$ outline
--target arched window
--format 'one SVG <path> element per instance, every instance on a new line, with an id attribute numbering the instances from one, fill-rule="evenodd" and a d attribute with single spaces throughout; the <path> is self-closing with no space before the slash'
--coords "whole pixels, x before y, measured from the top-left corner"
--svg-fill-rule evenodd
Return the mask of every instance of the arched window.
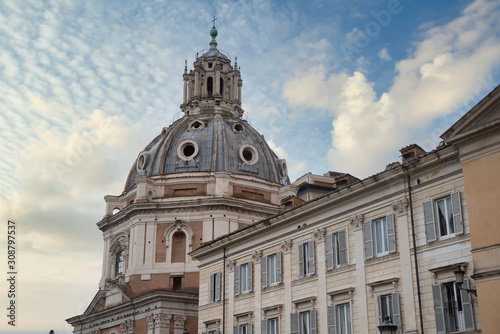
<path id="1" fill-rule="evenodd" d="M 120 249 L 120 250 L 116 252 L 115 257 L 115 276 L 116 276 L 123 273 L 124 269 L 124 254 L 123 250 Z"/>
<path id="2" fill-rule="evenodd" d="M 178 231 L 173 234 L 172 241 L 172 254 L 171 263 L 180 262 L 184 263 L 185 262 L 186 254 L 186 236 L 183 231 Z"/>
<path id="3" fill-rule="evenodd" d="M 221 77 L 220 80 L 220 93 L 222 97 L 223 95 L 223 89 L 224 81 Z"/>
<path id="4" fill-rule="evenodd" d="M 111 246 L 109 251 L 110 269 L 110 277 L 116 277 L 124 273 L 126 269 L 126 265 L 128 250 L 128 237 L 125 233 L 121 233 L 114 237 L 111 242 Z"/>
<path id="5" fill-rule="evenodd" d="M 213 79 L 212 77 L 208 77 L 207 80 L 207 89 L 208 95 L 210 98 L 213 94 Z"/>

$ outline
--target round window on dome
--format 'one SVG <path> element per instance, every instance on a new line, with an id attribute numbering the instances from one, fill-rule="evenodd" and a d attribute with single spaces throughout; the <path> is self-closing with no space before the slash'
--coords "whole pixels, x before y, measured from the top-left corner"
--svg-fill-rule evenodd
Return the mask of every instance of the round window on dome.
<path id="1" fill-rule="evenodd" d="M 233 132 L 236 133 L 245 133 L 245 130 L 242 124 L 240 123 L 235 123 L 233 126 Z"/>
<path id="2" fill-rule="evenodd" d="M 240 146 L 239 155 L 241 160 L 246 164 L 252 165 L 256 164 L 259 158 L 257 149 L 252 145 L 248 144 L 247 144 Z"/>
<path id="3" fill-rule="evenodd" d="M 189 140 L 185 140 L 180 143 L 177 149 L 177 154 L 180 159 L 184 161 L 193 160 L 197 155 L 199 150 L 199 146 L 198 145 L 194 140 L 188 139 Z"/>
<path id="4" fill-rule="evenodd" d="M 136 165 L 136 169 L 138 173 L 142 173 L 145 172 L 146 163 L 148 162 L 149 154 L 148 152 L 144 152 L 144 151 L 140 153 L 137 159 Z"/>

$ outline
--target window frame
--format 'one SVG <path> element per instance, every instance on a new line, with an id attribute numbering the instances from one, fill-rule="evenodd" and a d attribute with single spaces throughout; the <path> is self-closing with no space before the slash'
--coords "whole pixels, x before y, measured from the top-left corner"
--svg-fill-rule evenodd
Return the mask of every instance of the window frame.
<path id="1" fill-rule="evenodd" d="M 220 301 L 220 289 L 221 275 L 220 271 L 218 271 L 210 274 L 209 283 L 209 302 L 211 303 L 215 302 Z"/>
<path id="2" fill-rule="evenodd" d="M 115 253 L 115 266 L 114 275 L 115 277 L 120 275 L 124 273 L 125 267 L 125 261 L 124 250 L 122 249 L 118 249 Z"/>
<path id="3" fill-rule="evenodd" d="M 274 317 L 270 317 L 263 320 L 262 319 L 261 326 L 261 334 L 279 334 L 280 332 L 280 319 L 279 315 Z M 274 327 L 275 331 L 274 332 L 270 331 L 271 327 Z M 274 326 L 271 326 L 272 321 L 274 324 L 275 322 Z"/>
<path id="4" fill-rule="evenodd" d="M 462 212 L 462 202 L 460 192 L 456 191 L 436 198 L 423 203 L 424 225 L 427 243 L 454 237 L 464 233 L 464 222 Z M 440 200 L 445 200 L 450 197 L 450 203 L 452 222 L 454 232 L 441 235 L 441 230 L 439 223 L 437 204 Z M 450 222 L 447 220 L 447 231 L 450 231 Z"/>
<path id="5" fill-rule="evenodd" d="M 314 241 L 311 240 L 306 242 L 300 243 L 297 248 L 298 253 L 297 256 L 298 260 L 298 264 L 299 278 L 307 277 L 315 274 L 315 260 Z M 307 262 L 306 260 L 307 257 Z"/>
<path id="6" fill-rule="evenodd" d="M 344 330 L 345 334 L 352 334 L 352 323 L 351 306 L 351 302 L 347 301 L 348 302 L 344 301 L 328 307 L 327 315 L 328 319 L 328 334 L 338 334 L 342 333 L 340 317 L 339 313 L 341 308 L 345 308 L 348 312 L 345 312 L 345 316 L 346 320 Z"/>
<path id="7" fill-rule="evenodd" d="M 252 261 L 248 261 L 235 266 L 234 272 L 234 279 L 235 295 L 245 294 L 250 292 L 253 290 L 252 281 Z M 243 289 L 242 268 L 247 267 L 245 278 L 245 284 L 246 288 L 244 291 Z"/>
<path id="8" fill-rule="evenodd" d="M 281 252 L 277 251 L 269 254 L 261 258 L 261 284 L 262 288 L 274 286 L 282 283 L 282 265 Z M 274 265 L 275 263 L 274 268 L 271 268 L 272 261 L 269 260 L 273 258 L 275 259 Z M 275 281 L 271 283 L 271 277 L 274 272 Z"/>
<path id="9" fill-rule="evenodd" d="M 399 326 L 395 334 L 402 334 L 401 314 L 400 309 L 399 294 L 396 290 L 392 292 L 387 292 L 377 295 L 377 302 L 378 320 L 378 324 L 381 325 L 383 321 L 384 317 L 382 310 L 382 299 L 385 298 L 386 300 L 390 300 L 391 306 L 389 310 L 390 321 L 395 325 Z"/>
<path id="10" fill-rule="evenodd" d="M 291 329 L 291 334 L 317 334 L 316 313 L 316 309 L 311 309 L 306 311 L 301 311 L 294 313 L 290 313 Z M 309 322 L 309 328 L 306 328 L 305 333 L 302 326 L 301 327 L 302 316 L 306 316 L 304 315 L 308 314 Z"/>
<path id="11" fill-rule="evenodd" d="M 394 214 L 391 213 L 384 216 L 380 216 L 372 220 L 363 223 L 364 249 L 365 247 L 365 259 L 371 259 L 371 258 L 384 256 L 388 254 L 394 253 L 397 251 L 396 238 L 396 226 L 395 221 Z M 374 227 L 376 222 L 380 221 L 384 218 L 386 223 L 387 228 L 385 229 L 387 236 L 387 251 L 382 252 L 378 252 L 376 244 L 377 239 L 376 236 L 376 230 Z"/>
<path id="12" fill-rule="evenodd" d="M 233 326 L 233 334 L 252 334 L 252 327 L 253 327 L 251 322 L 247 322 L 247 323 L 238 324 Z"/>
<path id="13" fill-rule="evenodd" d="M 348 255 L 348 249 L 349 251 L 348 243 L 347 228 L 343 228 L 326 236 L 325 243 L 326 269 L 328 270 L 345 266 L 349 264 Z"/>

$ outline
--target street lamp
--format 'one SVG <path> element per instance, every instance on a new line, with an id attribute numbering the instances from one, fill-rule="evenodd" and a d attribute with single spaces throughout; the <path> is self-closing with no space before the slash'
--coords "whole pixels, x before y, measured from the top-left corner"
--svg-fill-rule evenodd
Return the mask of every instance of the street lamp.
<path id="1" fill-rule="evenodd" d="M 390 318 L 388 315 L 384 315 L 384 320 L 381 325 L 378 326 L 378 328 L 380 332 L 380 334 L 393 334 L 397 332 L 398 326 L 391 323 Z"/>
<path id="2" fill-rule="evenodd" d="M 461 286 L 462 286 L 464 280 L 465 272 L 461 267 L 460 264 L 454 272 L 456 283 L 458 283 L 460 287 L 460 290 L 464 290 L 468 292 L 473 294 L 476 298 L 477 296 L 477 290 L 473 289 L 462 288 Z"/>

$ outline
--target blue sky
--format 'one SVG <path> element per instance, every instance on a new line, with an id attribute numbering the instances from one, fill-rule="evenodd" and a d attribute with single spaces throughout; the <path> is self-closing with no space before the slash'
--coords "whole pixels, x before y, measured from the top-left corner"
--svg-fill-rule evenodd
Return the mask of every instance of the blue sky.
<path id="1" fill-rule="evenodd" d="M 442 133 L 500 82 L 500 5 L 497 1 L 475 0 L 444 1 L 372 0 L 335 1 L 329 0 L 293 1 L 246 0 L 236 1 L 136 1 L 4 0 L 0 4 L 0 209 L 5 233 L 7 218 L 14 219 L 18 225 L 19 273 L 18 326 L 10 328 L 4 319 L 0 324 L 0 333 L 18 333 L 29 331 L 65 333 L 71 331 L 63 319 L 82 313 L 97 291 L 102 259 L 102 237 L 95 224 L 104 214 L 104 195 L 121 193 L 129 170 L 138 154 L 161 130 L 179 117 L 182 100 L 182 75 L 186 58 L 190 69 L 198 51 L 209 47 L 212 16 L 217 15 L 218 47 L 237 59 L 242 72 L 244 116 L 266 139 L 280 157 L 286 158 L 292 180 L 307 172 L 321 174 L 329 170 L 348 172 L 361 178 L 382 171 L 388 163 L 399 160 L 398 149 L 415 142 L 427 150 L 435 149 Z M 7 290 L 4 282 L 0 282 L 0 294 Z M 7 249 L 2 237 L 0 248 Z"/>

